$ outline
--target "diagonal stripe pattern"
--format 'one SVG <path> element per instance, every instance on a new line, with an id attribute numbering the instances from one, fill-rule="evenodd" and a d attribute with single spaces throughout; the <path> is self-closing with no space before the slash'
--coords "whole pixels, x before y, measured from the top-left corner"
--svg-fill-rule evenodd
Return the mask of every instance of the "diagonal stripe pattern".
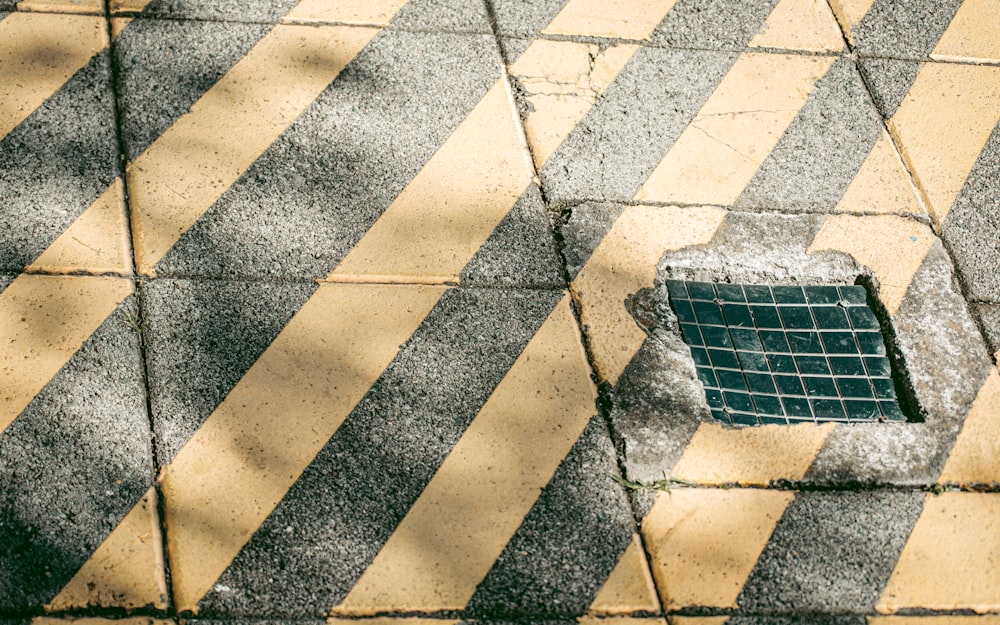
<path id="1" fill-rule="evenodd" d="M 848 258 L 874 279 L 881 304 L 902 327 L 902 350 L 912 357 L 908 325 L 917 318 L 931 272 L 948 260 L 933 230 L 911 217 L 927 214 L 940 229 L 976 171 L 1000 113 L 992 109 L 995 68 L 968 64 L 992 61 L 987 0 L 956 2 L 950 26 L 913 55 L 920 71 L 884 126 L 865 102 L 854 123 L 813 135 L 815 120 L 834 112 L 842 89 L 855 96 L 860 80 L 845 56 L 835 15 L 848 41 L 864 53 L 884 2 L 766 2 L 734 51 L 656 50 L 642 42 L 668 40 L 694 2 L 609 3 L 569 0 L 521 54 L 510 54 L 508 72 L 472 98 L 384 202 L 377 200 L 362 230 L 314 277 L 319 279 L 232 377 L 208 412 L 164 454 L 158 488 L 148 488 L 107 537 L 47 608 L 55 611 L 96 604 L 238 614 L 246 605 L 226 594 L 262 588 L 246 575 L 264 548 L 275 547 L 274 576 L 289 580 L 281 545 L 309 548 L 298 563 L 315 561 L 316 538 L 296 538 L 296 521 L 318 509 L 303 501 L 345 456 L 330 451 L 360 423 L 365 406 L 389 384 L 399 363 L 456 294 L 475 293 L 468 269 L 518 210 L 541 206 L 532 178 L 538 171 L 549 202 L 622 201 L 572 275 L 568 291 L 542 291 L 538 320 L 496 378 L 483 381 L 483 399 L 441 442 L 369 542 L 347 549 L 350 574 L 289 610 L 299 615 L 454 611 L 495 615 L 508 577 L 548 556 L 526 554 L 530 533 L 547 533 L 544 509 L 567 493 L 565 471 L 592 437 L 609 450 L 607 435 L 592 419 L 597 410 L 586 356 L 616 402 L 620 386 L 631 384 L 656 334 L 642 320 L 643 293 L 656 287 L 659 260 L 710 248 L 752 218 L 734 217 L 734 210 L 840 212 L 828 217 L 792 217 L 812 239 L 803 255 Z M 153 279 L 187 249 L 215 227 L 219 206 L 239 206 L 237 189 L 252 189 L 265 163 L 286 154 L 285 137 L 310 126 L 297 122 L 343 80 L 364 79 L 366 52 L 399 40 L 422 2 L 327 3 L 305 0 L 281 16 L 190 104 L 124 168 L 129 204 L 123 205 L 122 181 L 107 177 L 87 200 L 0 294 L 0 327 L 10 339 L 0 351 L 4 387 L 0 436 L 133 293 L 132 244 L 137 274 Z M 838 426 L 730 430 L 702 422 L 677 451 L 671 474 L 699 486 L 632 502 L 646 515 L 638 529 L 627 513 L 615 519 L 584 595 L 562 614 L 634 614 L 699 607 L 775 611 L 774 601 L 809 602 L 794 593 L 769 595 L 774 563 L 802 554 L 801 564 L 781 573 L 794 582 L 822 567 L 820 547 L 796 547 L 799 526 L 814 524 L 825 550 L 844 538 L 824 524 L 837 517 L 845 533 L 867 524 L 850 499 L 783 490 L 710 487 L 815 479 L 830 450 L 854 436 Z M 992 515 L 990 498 L 964 493 L 938 502 L 900 495 L 874 500 L 899 510 L 900 527 L 856 538 L 888 544 L 877 566 L 849 564 L 830 574 L 854 590 L 869 582 L 868 594 L 845 592 L 838 610 L 996 609 L 991 587 L 972 584 L 952 603 L 923 594 L 928 561 L 951 571 L 957 564 L 927 545 L 942 527 L 973 533 L 946 520 L 953 508 L 977 519 Z M 966 387 L 930 404 L 953 401 L 952 431 L 963 429 L 948 460 L 941 453 L 929 463 L 945 482 L 992 481 L 988 462 L 996 370 Z M 640 102 L 635 111 L 657 131 L 616 181 L 607 171 L 629 160 L 639 126 L 617 125 L 643 88 L 653 92 L 649 61 L 660 58 L 667 74 L 696 63 L 710 66 L 667 107 Z M 45 83 L 12 90 L 8 133 L 17 133 L 36 110 L 107 46 L 70 54 L 59 68 L 33 67 Z M 840 170 L 818 164 L 812 156 L 839 139 L 847 147 Z M 172 572 L 169 605 L 162 577 L 130 582 L 142 569 L 163 568 L 164 555 Z M 514 614 L 532 614 L 557 594 L 546 591 L 515 604 Z M 27 11 L 0 21 L 14 35 L 33 32 Z M 780 185 L 810 172 L 825 180 L 799 194 Z M 75 28 L 106 24 L 100 18 L 78 17 L 60 24 Z M 978 562 L 988 580 L 997 567 L 988 548 Z M 165 554 L 160 552 L 157 499 L 167 530 Z M 0 71 L 20 50 L 0 44 Z M 144 3 L 121 3 L 112 9 L 140 14 Z M 969 327 L 964 309 L 953 324 L 959 334 Z M 140 19 L 115 25 L 124 38 Z M 73 271 L 113 276 L 43 276 Z M 946 159 L 927 146 L 950 144 Z M 926 366 L 915 366 L 918 395 Z M 565 38 L 611 39 L 598 45 Z M 607 509 L 627 510 L 621 497 Z M 959 559 L 970 545 L 954 543 Z M 742 532 L 741 548 L 726 545 Z M 744 516 L 724 518 L 736 506 Z"/>

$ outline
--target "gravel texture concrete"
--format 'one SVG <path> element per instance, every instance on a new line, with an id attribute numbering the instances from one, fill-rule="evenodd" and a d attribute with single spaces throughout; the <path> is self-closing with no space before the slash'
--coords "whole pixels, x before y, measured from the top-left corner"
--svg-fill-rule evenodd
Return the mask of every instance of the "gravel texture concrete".
<path id="1" fill-rule="evenodd" d="M 928 57 L 944 32 L 961 3 L 961 0 L 914 0 L 906 2 L 897 2 L 893 0 L 876 0 L 862 20 L 851 29 L 859 53 L 864 56 L 923 60 Z"/>

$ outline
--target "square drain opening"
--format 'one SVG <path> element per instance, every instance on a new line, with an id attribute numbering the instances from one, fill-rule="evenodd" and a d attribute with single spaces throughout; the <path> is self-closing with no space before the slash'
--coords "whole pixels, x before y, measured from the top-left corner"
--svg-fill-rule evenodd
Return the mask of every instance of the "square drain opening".
<path id="1" fill-rule="evenodd" d="M 885 337 L 879 319 L 869 304 L 866 287 L 858 285 L 818 285 L 814 286 L 754 285 L 667 280 L 670 302 L 678 319 L 682 337 L 688 345 L 713 416 L 726 424 L 745 425 L 837 422 L 854 423 L 910 420 L 899 399 L 905 388 L 887 353 Z"/>

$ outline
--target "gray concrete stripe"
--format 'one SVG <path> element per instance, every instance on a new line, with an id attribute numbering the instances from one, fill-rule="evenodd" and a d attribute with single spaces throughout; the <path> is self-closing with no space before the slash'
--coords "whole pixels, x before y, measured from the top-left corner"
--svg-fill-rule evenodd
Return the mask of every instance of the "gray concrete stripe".
<path id="1" fill-rule="evenodd" d="M 882 125 L 864 85 L 851 59 L 844 57 L 837 60 L 826 75 L 819 80 L 805 105 L 759 169 L 736 203 L 740 207 L 767 210 L 788 210 L 826 212 L 834 209 L 870 152 L 882 129 Z"/>
<path id="2" fill-rule="evenodd" d="M 147 282 L 140 287 L 140 296 L 146 316 L 145 334 L 151 405 L 156 431 L 159 465 L 169 464 L 177 453 L 244 375 L 316 289 L 316 284 L 242 283 L 159 279 Z"/>
<path id="3" fill-rule="evenodd" d="M 862 615 L 796 615 L 787 617 L 767 616 L 735 616 L 725 621 L 725 625 L 867 625 L 867 618 Z"/>
<path id="4" fill-rule="evenodd" d="M 32 262 L 111 184 L 117 173 L 117 142 L 115 136 L 109 58 L 106 52 L 96 56 L 21 124 L 0 140 L 0 221 L 0 271 L 19 271 Z"/>
<path id="5" fill-rule="evenodd" d="M 738 57 L 735 53 L 705 52 L 643 48 L 637 52 L 595 106 L 547 162 L 542 171 L 543 187 L 550 202 L 560 205 L 586 199 L 630 201 Z"/>
<path id="6" fill-rule="evenodd" d="M 878 109 L 883 118 L 889 119 L 893 116 L 914 83 L 921 66 L 919 62 L 893 59 L 873 58 L 859 58 L 858 67 Z"/>
<path id="7" fill-rule="evenodd" d="M 876 0 L 862 20 L 851 29 L 859 52 L 864 56 L 873 56 L 921 60 L 929 56 L 954 16 L 963 0 L 909 0 L 902 2 L 895 0 Z"/>
<path id="8" fill-rule="evenodd" d="M 418 330 L 215 585 L 201 602 L 201 614 L 307 617 L 324 613 L 342 600 L 395 529 L 474 417 L 561 297 L 559 292 L 454 289 L 446 293 Z M 316 580 L 307 586 L 302 579 Z"/>
<path id="9" fill-rule="evenodd" d="M 514 36 L 535 37 L 545 28 L 566 4 L 568 0 L 486 0 L 491 4 L 499 33 L 504 36 Z"/>
<path id="10" fill-rule="evenodd" d="M 138 338 L 126 321 L 125 312 L 134 309 L 135 301 L 130 297 L 111 315 L 0 437 L 0 572 L 0 610 L 35 610 L 53 598 L 153 483 L 149 429 Z"/>
<path id="11" fill-rule="evenodd" d="M 472 615 L 487 618 L 543 618 L 580 616 L 586 612 L 628 545 L 635 529 L 627 498 L 611 476 L 618 474 L 614 447 L 601 417 L 595 416 L 549 483 L 470 601 L 468 608 Z"/>
<path id="12" fill-rule="evenodd" d="M 469 262 L 460 274 L 460 283 L 481 286 L 544 288 L 558 288 L 565 285 L 554 242 L 551 224 L 539 191 L 536 187 L 530 186 Z"/>
<path id="13" fill-rule="evenodd" d="M 760 557 L 737 602 L 743 610 L 756 613 L 802 612 L 807 613 L 870 613 L 889 578 L 923 506 L 924 493 L 918 491 L 908 492 L 877 491 L 873 492 L 800 492 L 787 509 Z"/>
<path id="14" fill-rule="evenodd" d="M 679 0 L 675 6 L 651 36 L 652 44 L 680 48 L 742 51 L 752 38 L 761 28 L 778 0 L 744 0 L 740 1 L 700 0 Z"/>
<path id="15" fill-rule="evenodd" d="M 269 26 L 253 24 L 231 24 L 212 22 L 135 19 L 125 27 L 114 41 L 115 59 L 118 67 L 122 122 L 122 137 L 128 160 L 134 160 L 185 113 L 269 31 Z"/>
<path id="16" fill-rule="evenodd" d="M 1000 302 L 1000 196 L 1000 124 L 993 131 L 977 160 L 942 226 L 942 235 L 951 254 L 967 297 L 974 301 Z"/>
<path id="17" fill-rule="evenodd" d="M 977 317 L 986 340 L 988 347 L 993 354 L 1000 353 L 1000 303 L 993 303 L 987 304 L 973 304 L 972 307 L 974 313 Z"/>
<path id="18" fill-rule="evenodd" d="M 325 276 L 343 258 L 435 152 L 499 76 L 499 56 L 493 38 L 457 35 L 429 35 L 387 30 L 380 33 L 303 114 L 172 248 L 157 266 L 158 275 L 207 276 L 233 278 L 282 278 L 315 279 Z"/>
<path id="19" fill-rule="evenodd" d="M 426 32 L 443 32 L 492 34 L 489 15 L 484 0 L 409 0 L 389 24 L 387 28 Z"/>

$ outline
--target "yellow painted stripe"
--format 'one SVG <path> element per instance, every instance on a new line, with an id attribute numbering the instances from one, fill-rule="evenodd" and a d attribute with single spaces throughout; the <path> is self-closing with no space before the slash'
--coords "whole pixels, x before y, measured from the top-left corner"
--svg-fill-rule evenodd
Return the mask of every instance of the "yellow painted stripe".
<path id="1" fill-rule="evenodd" d="M 346 614 L 372 614 L 387 611 L 427 611 L 463 609 L 579 436 L 595 411 L 596 391 L 590 379 L 586 358 L 567 296 L 560 302 L 509 371 L 370 566 L 336 610 Z"/>
<path id="2" fill-rule="evenodd" d="M 835 209 L 839 212 L 878 213 L 908 215 L 917 215 L 927 213 L 920 202 L 918 193 L 888 133 L 884 130 L 852 181 Z"/>
<path id="3" fill-rule="evenodd" d="M 21 0 L 17 5 L 17 10 L 22 11 L 45 12 L 50 13 L 99 15 L 103 15 L 104 11 L 104 5 L 103 0 Z"/>
<path id="4" fill-rule="evenodd" d="M 761 31 L 749 42 L 749 47 L 758 48 L 773 48 L 791 50 L 802 50 L 816 52 L 838 52 L 844 48 L 844 38 L 830 7 L 825 0 L 780 0 L 767 19 Z"/>
<path id="5" fill-rule="evenodd" d="M 876 606 L 877 612 L 890 614 L 905 608 L 920 608 L 934 610 L 970 610 L 980 613 L 1000 611 L 1000 493 L 962 493 L 927 495 L 924 509 Z"/>
<path id="6" fill-rule="evenodd" d="M 104 21 L 96 17 L 23 13 L 13 13 L 0 21 L 0 93 L 0 138 L 7 135 L 58 90 L 94 56 L 108 46 Z"/>
<path id="7" fill-rule="evenodd" d="M 565 41 L 535 40 L 509 70 L 517 80 L 530 106 L 524 125 L 536 166 L 540 170 L 564 139 L 583 118 L 640 47 L 636 45 L 624 44 L 610 46 L 602 51 L 598 45 Z"/>
<path id="8" fill-rule="evenodd" d="M 733 483 L 747 485 L 767 485 L 774 480 L 801 480 L 834 427 L 832 423 L 819 426 L 812 424 L 789 426 L 769 425 L 751 428 L 728 429 L 717 423 L 702 423 L 672 472 L 674 478 L 701 484 L 718 484 Z"/>
<path id="9" fill-rule="evenodd" d="M 110 0 L 109 5 L 112 14 L 121 12 L 128 13 L 138 13 L 144 10 L 151 0 Z"/>
<path id="10" fill-rule="evenodd" d="M 498 81 L 338 266 L 326 279 L 333 281 L 390 282 L 457 282 L 461 271 L 532 181 L 533 170 L 520 134 L 515 110 L 505 83 Z"/>
<path id="11" fill-rule="evenodd" d="M 90 617 L 67 619 L 63 617 L 51 617 L 44 616 L 40 617 L 35 617 L 31 620 L 32 625 L 143 625 L 176 625 L 176 621 L 168 619 L 161 619 L 141 616 L 120 618 L 112 618 Z"/>
<path id="12" fill-rule="evenodd" d="M 582 304 L 581 321 L 587 327 L 599 377 L 614 384 L 643 343 L 646 336 L 629 314 L 624 305 L 625 299 L 642 288 L 653 285 L 658 260 L 666 251 L 706 244 L 711 240 L 725 216 L 725 210 L 710 207 L 687 208 L 628 206 L 601 242 L 572 284 L 572 289 Z"/>
<path id="13" fill-rule="evenodd" d="M 857 262 L 870 268 L 879 283 L 878 296 L 890 314 L 896 314 L 909 286 L 936 238 L 929 228 L 917 222 L 893 216 L 870 216 L 834 215 L 827 219 L 806 252 L 811 254 L 829 250 L 840 251 L 851 255 Z"/>
<path id="14" fill-rule="evenodd" d="M 334 2 L 327 0 L 303 0 L 286 15 L 282 21 L 286 23 L 332 23 L 364 25 L 386 26 L 400 9 L 405 5 L 407 0 L 338 0 Z"/>
<path id="15" fill-rule="evenodd" d="M 659 23 L 675 4 L 677 0 L 570 0 L 546 28 L 541 31 L 544 35 L 586 36 L 643 40 L 648 39 Z"/>
<path id="16" fill-rule="evenodd" d="M 650 555 L 653 571 L 665 610 L 674 610 L 692 606 L 724 608 L 737 608 L 736 600 L 786 508 L 795 496 L 790 492 L 759 489 L 678 489 L 658 493 L 652 509 L 642 523 L 642 529 Z"/>
<path id="17" fill-rule="evenodd" d="M 46 608 L 49 612 L 99 606 L 132 609 L 150 606 L 160 610 L 168 607 L 164 564 L 155 489 L 151 488 L 113 531 L 72 579 Z"/>
<path id="18" fill-rule="evenodd" d="M 859 24 L 874 3 L 874 0 L 830 0 L 831 7 L 843 30 L 847 35 L 848 39 L 853 46 L 856 43 L 852 34 L 852 29 Z"/>
<path id="19" fill-rule="evenodd" d="M 934 59 L 946 61 L 960 61 L 982 63 L 1000 63 L 1000 0 L 964 0 L 931 55 Z"/>
<path id="20" fill-rule="evenodd" d="M 440 287 L 323 284 L 166 468 L 162 477 L 168 545 L 176 604 L 179 610 L 195 610 L 199 601 L 384 370 L 444 292 Z"/>
<path id="21" fill-rule="evenodd" d="M 132 281 L 117 278 L 49 276 L 21 274 L 0 295 L 0 434 L 6 429 L 50 380 L 80 348 L 85 341 L 132 291 Z"/>
<path id="22" fill-rule="evenodd" d="M 140 273 L 152 276 L 156 264 L 176 242 L 215 202 L 327 86 L 373 37 L 379 29 L 332 26 L 311 27 L 278 25 L 266 36 L 192 107 L 191 112 L 179 119 L 128 167 L 137 268 Z"/>
<path id="23" fill-rule="evenodd" d="M 919 186 L 925 194 L 933 217 L 939 225 L 943 223 L 969 174 L 1000 117 L 1000 67 L 928 63 L 923 66 L 910 90 L 888 125 Z"/>
<path id="24" fill-rule="evenodd" d="M 377 617 L 358 619 L 349 619 L 332 617 L 326 620 L 326 625 L 458 625 L 463 621 L 457 620 L 432 618 L 410 617 Z"/>
<path id="25" fill-rule="evenodd" d="M 126 274 L 131 271 L 130 242 L 126 211 L 123 200 L 121 179 L 117 180 L 86 210 L 28 267 L 29 271 L 60 273 L 83 271 L 94 273 L 111 273 Z"/>
<path id="26" fill-rule="evenodd" d="M 987 378 L 974 403 L 952 450 L 939 479 L 943 482 L 954 482 L 966 484 L 985 483 L 1000 484 L 1000 371 L 994 367 Z"/>
<path id="27" fill-rule="evenodd" d="M 593 601 L 588 612 L 594 615 L 618 615 L 639 612 L 660 612 L 660 606 L 653 581 L 639 535 L 633 535 L 631 542 Z"/>
<path id="28" fill-rule="evenodd" d="M 636 195 L 636 200 L 670 203 L 710 204 L 728 206 L 733 204 L 806 102 L 817 80 L 826 73 L 834 61 L 834 57 L 745 53 L 738 60 Z"/>

